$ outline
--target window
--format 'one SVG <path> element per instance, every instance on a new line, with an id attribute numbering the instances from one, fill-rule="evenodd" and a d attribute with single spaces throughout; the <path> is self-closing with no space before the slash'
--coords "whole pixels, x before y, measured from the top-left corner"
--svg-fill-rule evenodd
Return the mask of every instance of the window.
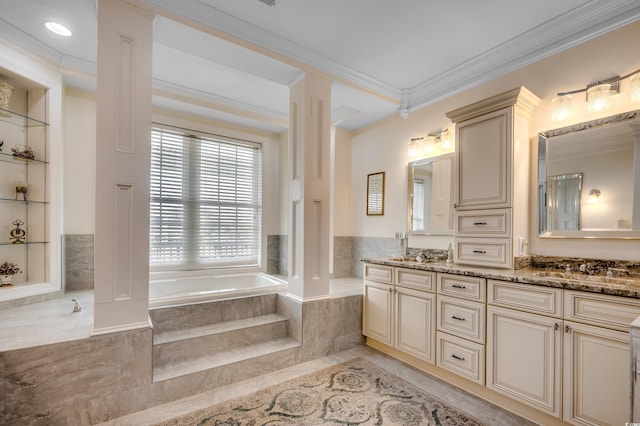
<path id="1" fill-rule="evenodd" d="M 155 269 L 172 269 L 181 270 L 228 266 L 259 266 L 261 241 L 262 190 L 261 148 L 259 144 L 154 127 L 151 133 L 150 265 Z"/>
<path id="2" fill-rule="evenodd" d="M 413 199 L 412 222 L 412 230 L 416 231 L 421 230 L 425 230 L 424 216 L 425 206 L 425 185 L 424 180 L 420 179 L 414 179 L 413 186 Z"/>

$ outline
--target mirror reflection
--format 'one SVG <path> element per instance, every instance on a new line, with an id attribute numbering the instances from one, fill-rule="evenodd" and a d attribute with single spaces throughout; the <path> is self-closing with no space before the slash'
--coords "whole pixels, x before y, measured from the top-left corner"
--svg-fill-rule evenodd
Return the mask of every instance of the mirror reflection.
<path id="1" fill-rule="evenodd" d="M 542 236 L 552 236 L 626 238 L 640 238 L 640 157 L 640 118 L 640 110 L 554 130 L 540 134 L 538 156 L 538 233 Z"/>
<path id="2" fill-rule="evenodd" d="M 409 163 L 408 208 L 408 228 L 413 235 L 453 235 L 453 184 L 453 153 L 442 155 Z"/>

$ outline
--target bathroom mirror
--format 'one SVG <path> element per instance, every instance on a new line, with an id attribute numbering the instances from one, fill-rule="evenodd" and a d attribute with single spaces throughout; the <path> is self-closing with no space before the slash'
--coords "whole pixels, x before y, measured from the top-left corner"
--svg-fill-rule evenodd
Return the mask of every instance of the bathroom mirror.
<path id="1" fill-rule="evenodd" d="M 548 131 L 539 134 L 538 155 L 538 233 L 541 237 L 582 238 L 613 238 L 640 239 L 640 110 L 621 114 Z"/>
<path id="2" fill-rule="evenodd" d="M 419 160 L 409 163 L 408 172 L 408 224 L 407 228 L 412 235 L 453 235 L 453 229 L 453 153 L 449 153 L 440 156 Z"/>

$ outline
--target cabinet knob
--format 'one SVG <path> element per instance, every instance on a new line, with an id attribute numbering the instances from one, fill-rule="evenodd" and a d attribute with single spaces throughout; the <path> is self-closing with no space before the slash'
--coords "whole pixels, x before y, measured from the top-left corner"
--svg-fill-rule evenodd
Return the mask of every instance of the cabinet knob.
<path id="1" fill-rule="evenodd" d="M 565 332 L 568 333 L 571 331 L 571 327 L 570 329 L 569 325 L 565 325 Z"/>
<path id="2" fill-rule="evenodd" d="M 561 326 L 557 323 L 555 323 L 554 327 L 554 331 L 558 331 L 560 327 Z"/>
<path id="3" fill-rule="evenodd" d="M 460 361 L 464 361 L 466 359 L 463 357 L 461 357 L 454 354 L 452 354 L 451 357 Z"/>

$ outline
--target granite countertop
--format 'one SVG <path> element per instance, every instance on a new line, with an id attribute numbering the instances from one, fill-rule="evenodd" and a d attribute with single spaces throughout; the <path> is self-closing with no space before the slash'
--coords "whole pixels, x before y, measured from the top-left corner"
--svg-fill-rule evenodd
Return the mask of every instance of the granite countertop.
<path id="1" fill-rule="evenodd" d="M 447 263 L 443 261 L 419 263 L 411 260 L 404 261 L 393 258 L 365 258 L 363 262 L 374 264 L 393 266 L 419 270 L 430 271 L 486 278 L 519 283 L 583 291 L 602 294 L 635 298 L 640 299 L 640 277 L 613 277 L 609 278 L 602 275 L 588 275 L 578 272 L 567 274 L 561 271 L 544 269 L 521 269 L 515 270 L 474 267 Z"/>

